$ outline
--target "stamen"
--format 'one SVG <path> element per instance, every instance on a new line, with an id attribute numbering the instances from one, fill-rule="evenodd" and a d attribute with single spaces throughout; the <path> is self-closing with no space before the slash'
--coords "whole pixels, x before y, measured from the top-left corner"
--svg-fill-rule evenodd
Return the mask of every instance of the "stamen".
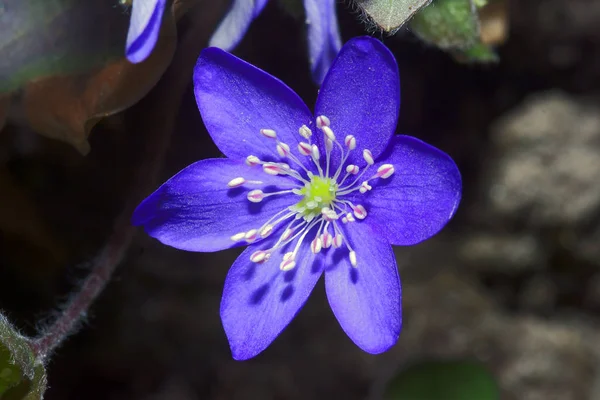
<path id="1" fill-rule="evenodd" d="M 277 136 L 275 131 L 271 129 L 261 129 L 260 132 L 262 135 L 268 138 L 275 139 Z"/>
<path id="2" fill-rule="evenodd" d="M 281 174 L 283 174 L 286 172 L 282 165 L 282 164 L 269 163 L 265 163 L 264 165 L 263 163 L 263 171 L 268 174 L 274 176 Z"/>
<path id="3" fill-rule="evenodd" d="M 268 253 L 268 252 L 261 250 L 255 252 L 250 256 L 250 260 L 255 263 L 260 263 L 266 261 Z"/>
<path id="4" fill-rule="evenodd" d="M 353 207 L 354 215 L 357 218 L 361 220 L 367 217 L 367 213 L 365 209 L 362 205 L 357 205 Z"/>
<path id="5" fill-rule="evenodd" d="M 227 185 L 230 188 L 235 188 L 243 185 L 246 181 L 243 177 L 238 177 L 229 181 Z"/>
<path id="6" fill-rule="evenodd" d="M 382 179 L 386 179 L 390 177 L 395 171 L 394 166 L 391 164 L 385 164 L 380 166 L 377 170 L 376 178 L 377 177 L 382 178 Z"/>
<path id="7" fill-rule="evenodd" d="M 282 157 L 286 157 L 290 155 L 290 146 L 282 142 L 278 142 L 277 145 L 277 150 L 278 154 Z"/>
<path id="8" fill-rule="evenodd" d="M 300 142 L 298 145 L 298 151 L 303 155 L 308 156 L 312 154 L 312 149 L 311 145 L 305 142 Z"/>
<path id="9" fill-rule="evenodd" d="M 265 195 L 263 191 L 259 189 L 256 189 L 249 192 L 248 191 L 247 198 L 248 200 L 254 203 L 258 203 L 262 201 L 264 199 Z"/>
<path id="10" fill-rule="evenodd" d="M 328 138 L 326 138 L 325 143 L 326 150 L 329 154 L 332 150 L 334 141 Z"/>
<path id="11" fill-rule="evenodd" d="M 280 269 L 283 271 L 288 271 L 294 268 L 296 264 L 294 260 L 294 254 L 291 252 L 289 252 L 284 255 L 283 260 L 280 265 Z"/>
<path id="12" fill-rule="evenodd" d="M 349 254 L 349 259 L 352 266 L 356 268 L 357 266 L 357 259 L 356 252 L 354 251 L 350 251 Z"/>
<path id="13" fill-rule="evenodd" d="M 253 155 L 249 155 L 246 159 L 246 161 L 245 161 L 247 165 L 252 167 L 261 163 L 261 160 L 257 157 Z"/>
<path id="14" fill-rule="evenodd" d="M 290 238 L 294 231 L 295 230 L 291 228 L 287 228 L 282 235 L 280 239 L 283 241 L 285 241 Z"/>
<path id="15" fill-rule="evenodd" d="M 372 189 L 372 185 L 371 187 L 368 183 L 368 181 L 363 181 L 359 189 L 360 193 L 362 193 L 363 194 Z"/>
<path id="16" fill-rule="evenodd" d="M 245 233 L 244 240 L 245 238 L 246 242 L 250 243 L 254 242 L 257 238 L 258 231 L 255 229 L 253 229 Z"/>
<path id="17" fill-rule="evenodd" d="M 343 238 L 344 237 L 340 234 L 338 233 L 334 236 L 333 241 L 333 247 L 336 248 L 340 248 L 342 244 Z"/>
<path id="18" fill-rule="evenodd" d="M 242 240 L 245 238 L 246 232 L 239 232 L 241 233 L 237 233 L 230 237 L 231 240 L 235 242 Z"/>
<path id="19" fill-rule="evenodd" d="M 333 132 L 329 125 L 326 125 L 321 128 L 326 137 L 333 142 L 336 140 L 335 134 Z"/>
<path id="20" fill-rule="evenodd" d="M 364 149 L 363 152 L 363 157 L 369 166 L 374 164 L 374 160 L 371 151 L 367 149 Z"/>
<path id="21" fill-rule="evenodd" d="M 347 135 L 345 138 L 344 143 L 349 150 L 354 150 L 356 147 L 356 140 L 354 136 L 352 135 Z"/>
<path id="22" fill-rule="evenodd" d="M 355 165 L 351 164 L 346 167 L 346 172 L 350 174 L 355 175 L 359 172 L 359 167 Z"/>
<path id="23" fill-rule="evenodd" d="M 324 127 L 328 127 L 330 126 L 330 122 L 329 118 L 323 115 L 319 115 L 316 120 L 318 129 L 322 129 Z"/>
<path id="24" fill-rule="evenodd" d="M 260 230 L 260 234 L 262 238 L 266 238 L 267 237 L 273 232 L 274 226 L 270 224 L 269 224 L 265 226 Z"/>
<path id="25" fill-rule="evenodd" d="M 314 160 L 318 161 L 320 158 L 320 154 L 319 150 L 317 146 L 313 144 L 311 147 L 311 154 Z"/>
<path id="26" fill-rule="evenodd" d="M 332 245 L 333 239 L 332 235 L 327 231 L 326 231 L 321 235 L 321 239 L 323 248 L 328 248 Z"/>
<path id="27" fill-rule="evenodd" d="M 299 134 L 304 138 L 308 140 L 310 140 L 311 135 L 312 137 L 312 132 L 310 128 L 305 125 L 302 125 L 299 129 Z"/>
<path id="28" fill-rule="evenodd" d="M 311 250 L 313 254 L 316 254 L 320 252 L 322 248 L 321 238 L 319 237 L 315 237 L 311 243 Z"/>

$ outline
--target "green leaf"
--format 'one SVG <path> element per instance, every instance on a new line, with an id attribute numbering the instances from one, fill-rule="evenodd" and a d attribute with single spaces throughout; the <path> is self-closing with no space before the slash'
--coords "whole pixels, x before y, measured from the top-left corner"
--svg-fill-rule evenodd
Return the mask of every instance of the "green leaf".
<path id="1" fill-rule="evenodd" d="M 18 333 L 4 316 L 0 314 L 0 398 L 3 400 L 42 400 L 46 387 L 46 375 L 43 363 L 35 357 L 30 345 L 30 341 L 25 337 Z"/>
<path id="2" fill-rule="evenodd" d="M 455 51 L 454 55 L 455 59 L 460 62 L 470 63 L 472 62 L 485 63 L 489 63 L 498 62 L 499 58 L 492 48 L 482 43 L 478 43 L 468 49 Z"/>
<path id="3" fill-rule="evenodd" d="M 48 76 L 84 72 L 111 59 L 123 56 L 129 16 L 116 0 L 2 0 L 0 4 L 0 93 L 15 90 L 31 79 Z"/>
<path id="4" fill-rule="evenodd" d="M 423 40 L 443 49 L 467 49 L 479 42 L 479 23 L 477 13 L 477 8 L 473 0 L 434 0 L 432 4 L 422 10 L 411 20 L 410 25 L 413 32 Z"/>
<path id="5" fill-rule="evenodd" d="M 499 400 L 499 390 L 493 377 L 484 367 L 477 363 L 469 361 L 439 361 L 435 362 L 426 362 L 414 365 L 398 374 L 388 385 L 384 399 L 389 400 Z"/>
<path id="6" fill-rule="evenodd" d="M 431 2 L 431 0 L 355 0 L 358 7 L 381 29 L 391 34 L 395 33 L 399 28 L 422 8 Z"/>

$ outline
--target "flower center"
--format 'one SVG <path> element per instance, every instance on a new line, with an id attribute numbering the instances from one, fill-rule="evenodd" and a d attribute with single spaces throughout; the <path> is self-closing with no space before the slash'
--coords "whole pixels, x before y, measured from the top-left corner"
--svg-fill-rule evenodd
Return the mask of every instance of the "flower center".
<path id="1" fill-rule="evenodd" d="M 296 204 L 296 207 L 300 209 L 304 208 L 303 216 L 307 217 L 311 214 L 319 214 L 324 207 L 329 207 L 336 198 L 336 194 L 338 187 L 337 183 L 333 179 L 314 175 L 310 179 L 300 191 L 304 198 Z"/>
<path id="2" fill-rule="evenodd" d="M 394 172 L 394 166 L 390 164 L 380 165 L 375 173 L 365 180 L 365 175 L 375 162 L 369 149 L 363 149 L 362 155 L 366 165 L 362 170 L 355 164 L 346 164 L 350 152 L 356 149 L 356 139 L 351 135 L 346 136 L 343 143 L 338 142 L 327 117 L 322 115 L 316 119 L 317 125 L 324 135 L 325 152 L 324 169 L 319 147 L 311 142 L 312 130 L 305 125 L 299 128 L 299 134 L 307 141 L 301 141 L 298 145 L 298 152 L 303 156 L 310 157 L 318 173 L 309 170 L 298 157 L 292 153 L 289 145 L 280 141 L 275 131 L 270 129 L 261 129 L 260 133 L 276 142 L 276 149 L 279 155 L 300 167 L 300 171 L 283 162 L 266 162 L 253 155 L 246 157 L 246 164 L 252 167 L 260 165 L 265 173 L 271 175 L 287 175 L 297 182 L 293 189 L 269 192 L 258 189 L 249 190 L 246 198 L 251 202 L 262 202 L 266 197 L 295 195 L 302 197 L 297 203 L 278 212 L 259 228 L 235 234 L 230 238 L 234 241 L 244 241 L 249 244 L 259 239 L 268 237 L 277 227 L 281 227 L 283 232 L 271 249 L 255 251 L 250 257 L 252 262 L 262 263 L 268 260 L 275 251 L 295 241 L 292 251 L 285 253 L 279 269 L 286 271 L 293 269 L 302 243 L 310 232 L 315 232 L 310 243 L 311 252 L 316 254 L 330 247 L 339 248 L 344 244 L 348 251 L 348 259 L 353 267 L 357 267 L 357 256 L 351 245 L 343 236 L 339 223 L 348 224 L 367 218 L 367 211 L 363 205 L 354 203 L 346 197 L 356 191 L 363 194 L 373 189 L 370 183 L 375 180 L 389 178 Z M 230 180 L 227 187 L 234 188 L 244 185 L 262 185 L 264 182 L 247 180 L 241 176 Z M 341 152 L 341 161 L 336 171 L 331 170 L 331 155 L 334 147 Z"/>

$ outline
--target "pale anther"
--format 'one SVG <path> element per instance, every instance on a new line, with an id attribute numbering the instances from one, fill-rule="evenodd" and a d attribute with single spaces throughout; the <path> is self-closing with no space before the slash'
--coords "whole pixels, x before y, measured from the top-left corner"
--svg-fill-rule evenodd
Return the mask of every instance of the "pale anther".
<path id="1" fill-rule="evenodd" d="M 262 229 L 260 233 L 261 237 L 264 238 L 268 237 L 273 231 L 274 228 L 273 225 L 268 224 L 263 228 Z"/>
<path id="2" fill-rule="evenodd" d="M 333 237 L 327 232 L 326 232 L 322 234 L 321 239 L 323 248 L 328 248 L 332 245 L 333 239 Z"/>
<path id="3" fill-rule="evenodd" d="M 360 193 L 362 193 L 363 194 L 372 189 L 372 186 L 367 183 L 369 182 L 365 181 L 363 181 L 359 189 Z"/>
<path id="4" fill-rule="evenodd" d="M 356 175 L 359 171 L 359 167 L 355 165 L 351 164 L 346 167 L 346 172 L 351 174 Z"/>
<path id="5" fill-rule="evenodd" d="M 256 240 L 258 232 L 256 229 L 253 229 L 245 233 L 244 239 L 249 243 L 253 242 Z"/>
<path id="6" fill-rule="evenodd" d="M 349 259 L 352 266 L 355 267 L 357 266 L 357 259 L 356 252 L 354 251 L 350 251 L 349 254 Z"/>
<path id="7" fill-rule="evenodd" d="M 366 218 L 367 214 L 366 210 L 365 209 L 362 205 L 356 205 L 353 209 L 355 217 L 362 220 L 362 219 Z"/>
<path id="8" fill-rule="evenodd" d="M 363 152 L 363 157 L 365 161 L 366 161 L 368 165 L 372 165 L 374 164 L 374 160 L 371 151 L 367 149 L 364 149 Z"/>
<path id="9" fill-rule="evenodd" d="M 285 241 L 291 237 L 293 233 L 293 229 L 291 229 L 289 228 L 285 230 L 281 237 L 281 241 Z"/>
<path id="10" fill-rule="evenodd" d="M 326 150 L 329 152 L 331 152 L 333 147 L 333 141 L 328 138 L 326 138 L 325 141 Z"/>
<path id="11" fill-rule="evenodd" d="M 322 130 L 326 137 L 333 142 L 333 141 L 337 140 L 336 139 L 335 135 L 331 129 L 328 125 L 322 127 Z"/>
<path id="12" fill-rule="evenodd" d="M 230 237 L 231 240 L 235 242 L 239 241 L 245 238 L 246 232 L 239 232 L 241 233 L 237 233 Z"/>
<path id="13" fill-rule="evenodd" d="M 262 135 L 268 138 L 275 139 L 277 136 L 275 131 L 271 129 L 261 129 L 260 132 Z"/>
<path id="14" fill-rule="evenodd" d="M 268 253 L 264 251 L 260 250 L 255 252 L 250 256 L 250 260 L 255 263 L 260 263 L 266 260 L 267 257 L 266 257 Z"/>
<path id="15" fill-rule="evenodd" d="M 319 129 L 322 129 L 324 127 L 328 127 L 330 126 L 330 122 L 329 118 L 323 115 L 319 116 L 318 115 L 316 122 L 317 120 L 317 125 Z"/>
<path id="16" fill-rule="evenodd" d="M 356 148 L 356 140 L 354 136 L 352 135 L 347 135 L 345 138 L 344 143 L 349 150 L 352 150 Z"/>
<path id="17" fill-rule="evenodd" d="M 346 217 L 349 223 L 350 222 L 355 222 L 354 215 L 353 217 L 352 213 L 348 213 L 346 216 Z"/>
<path id="18" fill-rule="evenodd" d="M 320 153 L 318 148 L 317 146 L 313 144 L 311 147 L 311 152 L 313 159 L 317 160 L 318 161 L 320 157 Z"/>
<path id="19" fill-rule="evenodd" d="M 310 128 L 309 129 L 306 125 L 302 125 L 299 129 L 299 133 L 303 138 L 308 139 L 312 136 L 312 132 Z"/>
<path id="20" fill-rule="evenodd" d="M 290 153 L 290 148 L 287 144 L 280 142 L 277 145 L 277 150 L 278 154 L 282 157 L 287 157 Z"/>
<path id="21" fill-rule="evenodd" d="M 389 178 L 395 171 L 394 166 L 391 164 L 386 164 L 382 165 L 378 168 L 376 176 L 380 178 L 385 179 Z"/>
<path id="22" fill-rule="evenodd" d="M 336 248 L 340 248 L 342 244 L 343 238 L 344 237 L 340 234 L 336 234 L 333 239 L 333 247 Z"/>
<path id="23" fill-rule="evenodd" d="M 298 145 L 298 150 L 301 154 L 306 156 L 311 155 L 312 149 L 311 145 L 305 142 L 300 142 Z"/>
<path id="24" fill-rule="evenodd" d="M 316 254 L 320 252 L 322 247 L 322 245 L 320 237 L 316 237 L 311 243 L 311 250 L 313 254 Z"/>
<path id="25" fill-rule="evenodd" d="M 273 176 L 281 174 L 285 171 L 283 167 L 279 165 L 271 163 L 267 163 L 263 164 L 263 171 L 268 174 Z"/>
<path id="26" fill-rule="evenodd" d="M 249 192 L 248 191 L 247 198 L 248 200 L 255 203 L 261 202 L 264 198 L 264 193 L 261 189 L 256 189 Z"/>
<path id="27" fill-rule="evenodd" d="M 242 177 L 238 177 L 229 181 L 227 185 L 228 185 L 229 188 L 235 188 L 240 186 L 244 184 L 247 181 Z"/>
<path id="28" fill-rule="evenodd" d="M 246 159 L 246 164 L 249 166 L 253 166 L 257 165 L 261 163 L 261 160 L 257 157 L 253 155 L 249 155 Z"/>
<path id="29" fill-rule="evenodd" d="M 280 269 L 283 271 L 288 271 L 294 268 L 296 264 L 294 260 L 294 254 L 291 252 L 289 252 L 284 255 L 283 260 L 280 264 Z"/>

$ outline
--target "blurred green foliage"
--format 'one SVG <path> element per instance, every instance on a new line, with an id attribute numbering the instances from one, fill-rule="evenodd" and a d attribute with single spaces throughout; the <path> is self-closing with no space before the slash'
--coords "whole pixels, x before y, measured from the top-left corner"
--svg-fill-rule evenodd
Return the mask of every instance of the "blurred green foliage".
<path id="1" fill-rule="evenodd" d="M 0 314 L 0 398 L 3 400 L 38 400 L 42 399 L 46 386 L 46 378 L 45 369 L 42 362 L 36 358 L 31 348 L 29 339 L 23 336 L 16 331 L 4 316 Z"/>
<path id="2" fill-rule="evenodd" d="M 416 364 L 402 371 L 389 382 L 384 398 L 388 400 L 499 400 L 499 391 L 493 376 L 482 366 L 472 361 L 432 361 Z"/>
<path id="3" fill-rule="evenodd" d="M 440 48 L 451 52 L 459 62 L 490 62 L 497 61 L 497 56 L 489 45 L 482 42 L 481 35 L 481 22 L 478 10 L 487 5 L 489 0 L 434 0 L 431 4 L 416 14 L 410 23 L 410 28 L 419 38 Z"/>

